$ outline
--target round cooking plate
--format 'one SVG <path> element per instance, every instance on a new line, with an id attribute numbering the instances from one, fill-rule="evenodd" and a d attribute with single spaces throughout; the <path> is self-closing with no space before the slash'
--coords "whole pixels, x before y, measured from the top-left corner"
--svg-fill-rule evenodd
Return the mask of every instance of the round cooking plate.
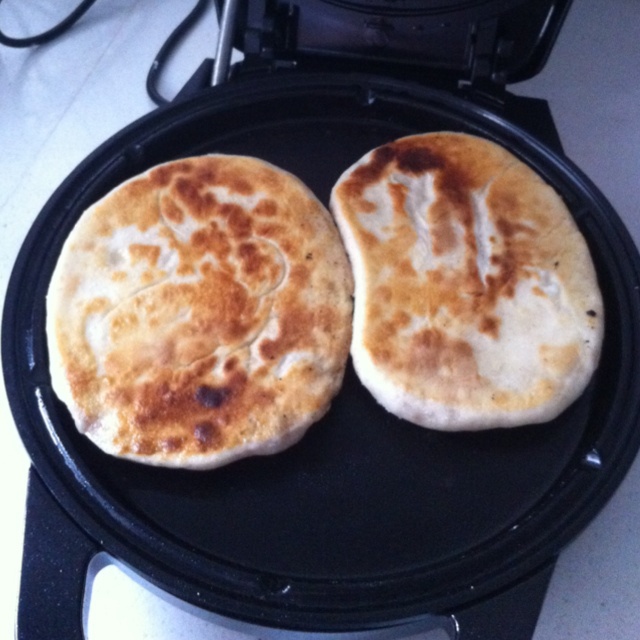
<path id="1" fill-rule="evenodd" d="M 639 260 L 631 240 L 607 202 L 578 170 L 519 129 L 472 104 L 415 85 L 369 77 L 314 75 L 234 82 L 145 117 L 104 144 L 63 183 L 38 217 L 21 251 L 10 282 L 3 322 L 3 355 L 8 394 L 20 433 L 40 475 L 64 508 L 104 548 L 176 596 L 222 614 L 267 625 L 309 629 L 355 630 L 458 607 L 509 585 L 547 561 L 589 521 L 619 483 L 640 445 L 640 396 L 632 381 L 638 373 Z M 162 161 L 209 152 L 249 154 L 269 161 L 299 176 L 325 203 L 339 174 L 370 149 L 406 134 L 435 130 L 463 131 L 498 141 L 528 163 L 563 195 L 591 248 L 605 298 L 606 330 L 602 364 L 584 395 L 555 421 L 544 425 L 479 433 L 442 434 L 401 422 L 381 409 L 359 383 L 351 367 L 329 414 L 296 446 L 276 456 L 247 459 L 208 473 L 152 468 L 108 457 L 77 433 L 66 410 L 51 391 L 45 331 L 45 295 L 60 248 L 83 210 L 120 182 Z"/>

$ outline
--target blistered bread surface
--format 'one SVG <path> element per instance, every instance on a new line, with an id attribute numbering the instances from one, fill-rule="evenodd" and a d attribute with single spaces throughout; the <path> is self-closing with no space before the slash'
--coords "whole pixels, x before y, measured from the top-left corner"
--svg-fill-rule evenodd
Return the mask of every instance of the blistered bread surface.
<path id="1" fill-rule="evenodd" d="M 373 150 L 346 171 L 333 188 L 331 206 L 353 266 L 356 287 L 352 354 L 359 377 L 378 401 L 390 411 L 419 425 L 448 430 L 505 427 L 552 420 L 582 393 L 599 363 L 604 324 L 602 299 L 589 249 L 564 202 L 534 171 L 501 146 L 478 137 L 453 132 L 410 136 Z"/>
<path id="2" fill-rule="evenodd" d="M 83 214 L 65 243 L 52 279 L 47 300 L 47 323 L 53 387 L 67 405 L 79 430 L 108 453 L 152 464 L 192 468 L 212 468 L 243 456 L 276 452 L 298 440 L 309 426 L 324 415 L 341 384 L 351 338 L 352 278 L 346 255 L 331 215 L 297 178 L 265 162 L 248 157 L 215 155 L 184 159 L 160 165 L 116 188 Z"/>

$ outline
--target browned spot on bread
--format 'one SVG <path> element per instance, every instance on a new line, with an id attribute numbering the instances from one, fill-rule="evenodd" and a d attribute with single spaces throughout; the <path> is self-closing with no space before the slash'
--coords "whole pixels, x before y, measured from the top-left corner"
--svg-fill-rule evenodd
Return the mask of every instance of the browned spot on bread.
<path id="1" fill-rule="evenodd" d="M 116 282 L 119 282 L 127 279 L 128 275 L 126 271 L 116 271 L 111 275 L 111 279 Z"/>
<path id="2" fill-rule="evenodd" d="M 304 349 L 313 348 L 317 340 L 317 335 L 326 333 L 330 335 L 335 331 L 339 330 L 340 317 L 336 310 L 328 305 L 323 305 L 312 311 L 297 303 L 292 301 L 291 307 L 282 316 L 279 323 L 280 327 L 277 337 L 264 339 L 259 344 L 259 351 L 262 357 L 268 361 L 278 360 L 288 352 L 297 349 Z"/>
<path id="3" fill-rule="evenodd" d="M 265 223 L 263 224 L 256 225 L 255 231 L 257 235 L 261 236 L 268 239 L 272 239 L 279 238 L 283 233 L 283 229 L 282 225 Z"/>
<path id="4" fill-rule="evenodd" d="M 232 444 L 239 435 L 229 432 L 227 441 L 222 425 L 234 423 L 247 409 L 247 400 L 244 394 L 248 378 L 244 372 L 237 372 L 227 377 L 227 386 L 221 387 L 198 383 L 198 372 L 189 372 L 180 376 L 166 369 L 158 372 L 155 380 L 137 385 L 133 396 L 127 406 L 125 397 L 121 398 L 121 405 L 133 419 L 121 426 L 119 438 L 123 452 L 132 451 L 147 455 L 151 454 L 152 442 L 157 446 L 168 438 L 173 438 L 175 446 L 180 446 L 182 451 L 190 451 L 192 446 L 211 448 Z M 194 442 L 175 433 L 185 431 L 185 422 L 193 419 L 196 425 L 211 423 L 211 429 L 203 429 Z M 136 443 L 131 450 L 129 443 Z"/>
<path id="5" fill-rule="evenodd" d="M 151 187 L 156 189 L 165 187 L 174 180 L 175 176 L 182 174 L 188 171 L 190 167 L 190 163 L 186 160 L 180 160 L 170 165 L 166 164 L 154 168 L 148 173 L 147 180 Z"/>
<path id="6" fill-rule="evenodd" d="M 375 205 L 363 199 L 363 194 L 367 187 L 378 182 L 382 176 L 389 173 L 395 167 L 406 173 L 415 174 L 439 168 L 443 165 L 444 159 L 428 149 L 424 149 L 394 144 L 390 144 L 379 147 L 372 152 L 369 161 L 356 168 L 347 181 L 340 186 L 345 198 L 351 198 L 358 203 L 360 212 L 375 212 Z M 392 185 L 396 192 L 395 197 L 399 197 L 402 193 L 401 185 Z"/>
<path id="7" fill-rule="evenodd" d="M 185 218 L 182 210 L 171 197 L 163 193 L 160 198 L 160 202 L 161 214 L 168 220 L 175 224 L 179 224 L 183 222 Z"/>
<path id="8" fill-rule="evenodd" d="M 479 331 L 492 337 L 497 339 L 499 331 L 500 320 L 494 316 L 483 316 L 480 320 L 478 327 Z"/>
<path id="9" fill-rule="evenodd" d="M 209 218 L 212 210 L 217 204 L 217 200 L 214 194 L 208 191 L 201 190 L 198 184 L 194 182 L 185 176 L 177 178 L 172 185 L 172 189 L 189 210 L 192 217 L 205 220 Z"/>
<path id="10" fill-rule="evenodd" d="M 292 267 L 290 271 L 289 276 L 294 288 L 299 289 L 309 282 L 310 273 L 310 269 L 306 264 L 302 263 L 298 263 Z"/>
<path id="11" fill-rule="evenodd" d="M 275 201 L 270 199 L 261 199 L 253 209 L 253 215 L 262 217 L 271 218 L 276 217 L 278 209 L 277 205 Z"/>
<path id="12" fill-rule="evenodd" d="M 265 247 L 261 246 L 254 241 L 248 241 L 242 243 L 239 247 L 237 253 L 242 263 L 242 271 L 249 278 L 259 277 L 264 282 L 268 282 L 276 277 L 280 270 L 280 265 L 274 264 L 273 253 L 265 251 Z"/>
<path id="13" fill-rule="evenodd" d="M 225 372 L 229 373 L 236 369 L 239 365 L 238 359 L 235 357 L 231 357 L 224 363 L 223 367 Z"/>
<path id="14" fill-rule="evenodd" d="M 432 239 L 432 247 L 433 253 L 437 256 L 441 256 L 446 254 L 452 250 L 458 245 L 458 241 L 455 228 L 456 216 L 456 211 L 446 199 L 441 199 L 430 208 L 428 220 Z"/>
<path id="15" fill-rule="evenodd" d="M 150 438 L 140 437 L 133 441 L 132 445 L 125 450 L 128 452 L 132 452 L 138 455 L 149 456 L 155 454 L 159 449 L 161 443 Z"/>
<path id="16" fill-rule="evenodd" d="M 412 341 L 412 351 L 414 355 L 408 365 L 414 371 L 424 375 L 435 375 L 464 380 L 477 376 L 477 368 L 472 349 L 468 342 L 450 337 L 442 331 L 437 329 L 426 329 L 415 334 Z"/>
<path id="17" fill-rule="evenodd" d="M 183 449 L 184 445 L 184 437 L 177 436 L 179 437 L 168 437 L 161 441 L 161 449 L 168 453 L 174 453 L 178 452 Z"/>
<path id="18" fill-rule="evenodd" d="M 226 220 L 227 232 L 235 239 L 242 239 L 250 237 L 252 230 L 252 217 L 246 213 L 241 206 L 230 203 L 223 203 L 218 209 L 219 215 Z"/>

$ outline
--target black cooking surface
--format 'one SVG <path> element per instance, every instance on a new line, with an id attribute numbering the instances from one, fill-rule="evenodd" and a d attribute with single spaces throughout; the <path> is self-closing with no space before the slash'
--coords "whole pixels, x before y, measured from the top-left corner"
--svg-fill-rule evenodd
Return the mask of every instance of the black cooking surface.
<path id="1" fill-rule="evenodd" d="M 295 447 L 277 456 L 249 459 L 208 474 L 143 468 L 132 464 L 102 461 L 97 453 L 94 464 L 102 464 L 101 476 L 118 500 L 152 521 L 154 526 L 205 554 L 253 569 L 295 577 L 336 579 L 373 577 L 446 562 L 514 525 L 545 494 L 579 450 L 586 418 L 584 409 L 577 405 L 556 423 L 515 432 L 498 431 L 485 434 L 441 434 L 398 421 L 373 404 L 350 367 L 344 388 L 329 415 Z"/>
<path id="2" fill-rule="evenodd" d="M 246 599 L 258 591 L 263 605 L 317 607 L 345 592 L 340 608 L 367 608 L 369 614 L 384 620 L 389 588 L 407 583 L 394 597 L 413 612 L 459 601 L 470 584 L 481 594 L 505 577 L 530 570 L 554 553 L 597 511 L 637 450 L 638 393 L 631 385 L 637 366 L 637 259 L 621 225 L 582 175 L 521 130 L 474 106 L 409 84 L 344 79 L 255 83 L 249 91 L 240 83 L 163 111 L 125 130 L 90 157 L 56 193 L 37 221 L 19 259 L 10 292 L 11 310 L 5 312 L 4 352 L 8 386 L 21 435 L 56 494 L 65 486 L 89 529 L 108 530 L 113 552 L 135 565 L 136 559 L 224 591 L 232 573 Z M 50 389 L 44 322 L 44 299 L 57 254 L 81 210 L 124 179 L 166 159 L 210 152 L 249 154 L 268 160 L 300 177 L 325 203 L 338 176 L 369 149 L 406 134 L 436 130 L 463 131 L 497 140 L 530 164 L 564 196 L 591 248 L 605 298 L 606 332 L 602 365 L 584 395 L 552 423 L 509 430 L 450 434 L 427 430 L 396 419 L 376 404 L 349 367 L 343 387 L 328 415 L 313 427 L 299 444 L 276 456 L 247 459 L 207 473 L 152 468 L 108 457 L 80 435 Z M 50 247 L 49 252 L 30 252 L 30 244 Z M 234 615 L 252 615 L 246 601 Z M 265 584 L 287 585 L 284 589 L 265 588 Z"/>
<path id="3" fill-rule="evenodd" d="M 118 498 L 190 547 L 236 564 L 285 575 L 330 578 L 370 577 L 442 562 L 509 528 L 545 494 L 576 453 L 586 425 L 588 403 L 585 399 L 556 422 L 516 431 L 495 431 L 479 434 L 444 434 L 424 429 L 396 419 L 375 403 L 349 367 L 343 388 L 330 413 L 292 450 L 269 458 L 246 460 L 209 473 L 177 472 L 106 460 L 98 452 L 95 464 Z M 385 112 L 363 121 L 350 117 L 309 116 L 305 105 L 302 116 L 267 115 L 262 124 L 249 123 L 211 142 L 184 150 L 184 154 L 213 152 L 254 154 L 298 175 L 326 203 L 338 175 L 371 148 L 417 130 L 395 113 L 392 121 Z M 438 130 L 452 123 L 433 117 L 419 123 L 423 130 Z"/>

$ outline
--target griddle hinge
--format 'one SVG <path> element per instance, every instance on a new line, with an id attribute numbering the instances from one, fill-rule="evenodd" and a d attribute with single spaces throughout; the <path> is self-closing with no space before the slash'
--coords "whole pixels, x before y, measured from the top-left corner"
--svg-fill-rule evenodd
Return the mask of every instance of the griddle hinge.
<path id="1" fill-rule="evenodd" d="M 270 0 L 263 2 L 249 2 L 247 8 L 246 27 L 243 34 L 243 49 L 245 56 L 245 62 L 243 66 L 254 69 L 273 70 L 284 68 L 294 68 L 296 64 L 294 54 L 296 50 L 296 37 L 299 8 L 291 3 L 277 3 Z"/>
<path id="2" fill-rule="evenodd" d="M 514 47 L 513 41 L 501 36 L 499 30 L 499 21 L 496 17 L 473 24 L 470 34 L 470 75 L 468 80 L 462 80 L 458 86 L 472 98 L 477 98 L 484 102 L 488 102 L 495 106 L 504 104 L 507 79 L 506 69 Z"/>

